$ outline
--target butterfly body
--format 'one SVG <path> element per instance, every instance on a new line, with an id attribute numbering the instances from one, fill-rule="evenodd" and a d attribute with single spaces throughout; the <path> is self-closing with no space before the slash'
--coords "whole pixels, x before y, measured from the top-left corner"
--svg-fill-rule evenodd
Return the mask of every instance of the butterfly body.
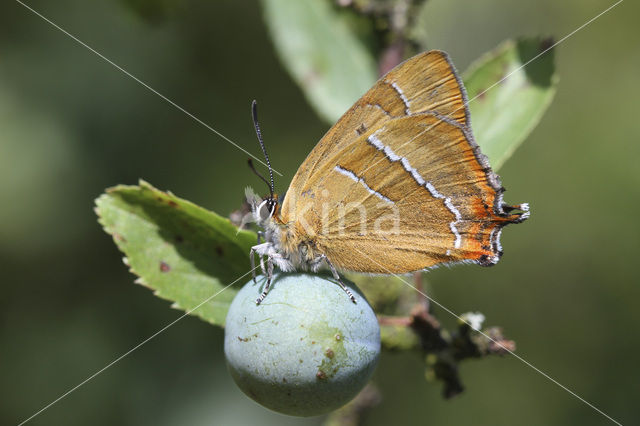
<path id="1" fill-rule="evenodd" d="M 280 209 L 272 198 L 269 205 L 254 206 L 256 217 L 265 230 L 265 243 L 254 248 L 282 270 L 307 269 L 316 270 L 326 263 L 339 281 L 336 269 L 373 273 L 407 273 L 443 264 L 465 262 L 488 266 L 497 263 L 502 253 L 500 234 L 505 224 L 521 222 L 528 217 L 528 204 L 509 206 L 502 201 L 503 187 L 473 138 L 464 88 L 445 52 L 429 51 L 410 58 L 383 77 L 333 126 L 310 153 L 295 175 Z"/>
<path id="2" fill-rule="evenodd" d="M 261 218 L 258 213 L 259 209 L 255 209 L 254 216 L 256 221 L 265 231 L 259 234 L 260 238 L 265 240 L 265 243 L 259 244 L 253 248 L 256 254 L 272 259 L 276 266 L 284 272 L 289 272 L 299 270 L 313 270 L 315 273 L 321 265 L 321 261 L 324 257 L 318 251 L 310 237 L 303 232 L 295 229 L 300 224 L 292 223 L 286 224 L 276 217 Z"/>

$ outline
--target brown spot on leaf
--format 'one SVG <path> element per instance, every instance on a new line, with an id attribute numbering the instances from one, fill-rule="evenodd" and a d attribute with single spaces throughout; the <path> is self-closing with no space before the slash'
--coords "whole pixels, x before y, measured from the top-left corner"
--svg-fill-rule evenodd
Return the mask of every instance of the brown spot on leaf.
<path id="1" fill-rule="evenodd" d="M 175 208 L 179 207 L 177 203 L 175 201 L 171 200 L 168 201 L 169 206 Z"/>
<path id="2" fill-rule="evenodd" d="M 159 268 L 161 272 L 166 273 L 170 271 L 171 269 L 170 265 L 167 263 L 161 260 Z"/>
<path id="3" fill-rule="evenodd" d="M 114 239 L 121 242 L 125 243 L 127 242 L 126 238 L 119 233 L 115 232 L 113 234 Z"/>
<path id="4" fill-rule="evenodd" d="M 224 254 L 224 250 L 221 245 L 220 247 L 219 245 L 215 247 L 216 254 L 219 256 L 223 256 Z"/>
<path id="5" fill-rule="evenodd" d="M 182 243 L 184 240 L 183 236 L 179 235 L 176 235 L 175 237 L 175 241 L 178 243 Z"/>

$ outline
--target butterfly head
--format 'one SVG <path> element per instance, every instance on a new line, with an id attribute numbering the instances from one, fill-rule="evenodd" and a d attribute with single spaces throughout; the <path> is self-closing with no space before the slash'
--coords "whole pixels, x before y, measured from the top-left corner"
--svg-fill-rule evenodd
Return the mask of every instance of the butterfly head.
<path id="1" fill-rule="evenodd" d="M 277 199 L 269 197 L 253 207 L 255 219 L 258 224 L 263 227 L 272 220 L 278 209 L 278 204 Z"/>

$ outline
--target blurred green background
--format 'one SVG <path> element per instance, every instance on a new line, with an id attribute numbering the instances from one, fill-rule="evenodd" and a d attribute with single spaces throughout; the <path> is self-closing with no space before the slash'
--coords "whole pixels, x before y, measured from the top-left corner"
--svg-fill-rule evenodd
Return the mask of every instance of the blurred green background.
<path id="1" fill-rule="evenodd" d="M 0 304 L 0 424 L 17 424 L 182 314 L 141 286 L 134 285 L 116 247 L 96 222 L 92 202 L 107 186 L 143 179 L 224 215 L 241 205 L 244 186 L 262 187 L 245 165 L 247 156 L 15 2 L 0 4 L 0 266 L 2 281 Z M 439 269 L 429 274 L 433 298 L 458 313 L 479 309 L 487 316 L 487 325 L 501 325 L 518 344 L 518 354 L 625 425 L 639 421 L 637 356 L 640 351 L 640 289 L 633 264 L 639 255 L 640 157 L 638 107 L 640 64 L 639 3 L 626 1 L 560 45 L 556 52 L 560 82 L 556 99 L 539 126 L 501 170 L 508 203 L 531 202 L 532 219 L 503 233 L 504 259 L 491 269 L 466 266 Z M 260 155 L 250 120 L 250 100 L 260 100 L 262 126 L 274 166 L 285 174 L 276 183 L 282 192 L 304 158 L 328 127 L 312 111 L 273 53 L 258 1 L 217 1 L 31 0 L 29 5 L 251 152 Z M 298 419 L 269 412 L 242 395 L 227 373 L 222 350 L 223 331 L 194 318 L 185 318 L 31 421 L 33 425 L 136 424 L 172 425 L 319 424 L 322 418 Z M 493 358 L 464 363 L 461 374 L 468 390 L 450 402 L 440 398 L 440 385 L 424 381 L 424 363 L 419 354 L 384 354 L 375 376 L 385 398 L 366 420 L 366 425 L 407 424 L 529 424 L 607 424 L 608 420 L 513 357 Z M 422 19 L 432 47 L 448 51 L 460 70 L 505 39 L 520 35 L 550 35 L 560 39 L 614 2 L 569 0 L 565 2 L 489 0 L 480 2 L 431 0 Z M 443 322 L 451 321 L 444 312 L 435 311 Z"/>

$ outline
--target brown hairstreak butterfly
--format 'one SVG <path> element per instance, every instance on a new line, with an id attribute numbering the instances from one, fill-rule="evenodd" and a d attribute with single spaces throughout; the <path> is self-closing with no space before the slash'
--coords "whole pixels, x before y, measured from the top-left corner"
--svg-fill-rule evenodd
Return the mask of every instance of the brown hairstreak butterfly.
<path id="1" fill-rule="evenodd" d="M 314 148 L 296 172 L 283 201 L 274 196 L 273 176 L 270 166 L 269 197 L 253 206 L 254 217 L 264 231 L 259 234 L 258 244 L 251 249 L 251 262 L 256 252 L 268 281 L 257 303 L 261 303 L 270 288 L 274 263 L 282 272 L 301 269 L 315 271 L 326 265 L 354 302 L 354 297 L 341 282 L 337 269 L 373 273 L 406 273 L 444 264 L 466 262 L 489 266 L 497 263 L 502 253 L 500 234 L 504 225 L 524 221 L 529 215 L 527 204 L 511 206 L 503 202 L 504 187 L 473 139 L 465 89 L 447 54 L 440 51 L 428 51 L 410 58 L 385 75 L 339 119 Z M 257 120 L 257 108 L 254 100 L 253 115 L 258 139 L 269 164 Z"/>

